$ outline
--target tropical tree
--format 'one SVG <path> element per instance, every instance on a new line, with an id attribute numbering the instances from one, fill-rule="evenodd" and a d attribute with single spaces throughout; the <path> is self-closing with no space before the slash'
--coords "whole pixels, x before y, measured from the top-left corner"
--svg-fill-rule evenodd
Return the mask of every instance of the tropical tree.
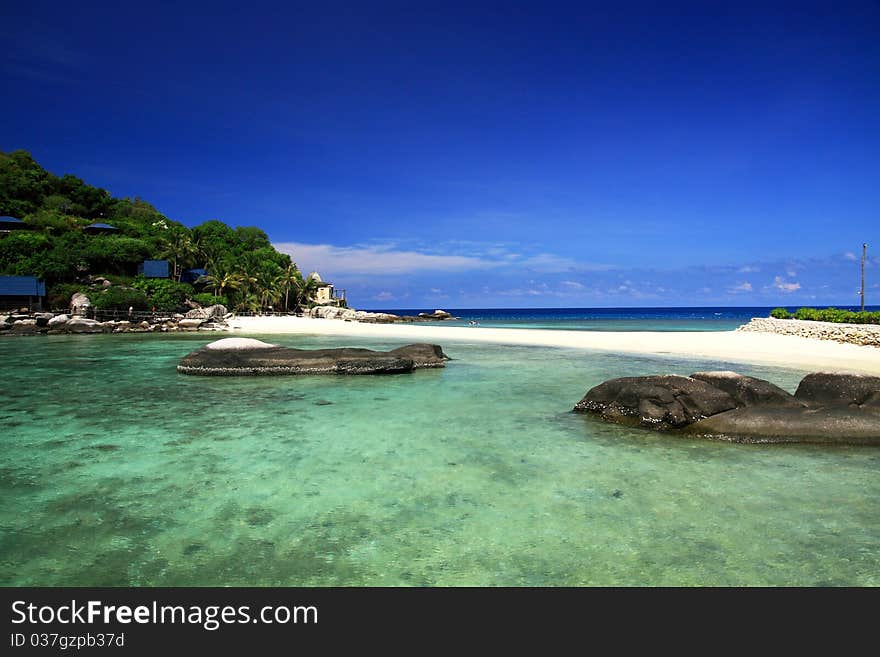
<path id="1" fill-rule="evenodd" d="M 219 272 L 206 274 L 201 280 L 207 285 L 212 286 L 215 296 L 223 296 L 225 291 L 239 290 L 243 282 L 242 276 L 236 272 L 226 271 L 227 272 L 217 271 Z"/>
<path id="2" fill-rule="evenodd" d="M 318 281 L 310 275 L 298 281 L 296 289 L 296 301 L 299 306 L 308 304 L 315 295 L 318 288 Z"/>
<path id="3" fill-rule="evenodd" d="M 285 310 L 289 310 L 289 294 L 292 288 L 296 294 L 297 287 L 302 283 L 303 278 L 301 273 L 298 269 L 295 264 L 290 264 L 282 273 L 280 277 L 279 283 L 284 294 L 284 306 Z"/>
<path id="4" fill-rule="evenodd" d="M 172 261 L 173 269 L 173 279 L 179 282 L 184 268 L 188 264 L 192 263 L 194 258 L 198 255 L 198 249 L 185 227 L 184 229 L 173 229 L 169 231 L 169 235 L 163 237 L 163 255 Z"/>
<path id="5" fill-rule="evenodd" d="M 256 286 L 260 300 L 260 304 L 261 308 L 268 308 L 269 305 L 275 303 L 281 296 L 281 277 L 268 269 L 260 271 L 257 275 Z"/>

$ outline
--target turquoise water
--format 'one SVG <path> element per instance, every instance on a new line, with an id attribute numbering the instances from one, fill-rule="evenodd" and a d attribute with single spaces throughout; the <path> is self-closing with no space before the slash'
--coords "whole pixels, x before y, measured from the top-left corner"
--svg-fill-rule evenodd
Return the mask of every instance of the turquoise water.
<path id="1" fill-rule="evenodd" d="M 568 411 L 588 388 L 610 377 L 733 367 L 793 390 L 803 371 L 543 348 L 456 344 L 442 345 L 454 359 L 446 368 L 386 377 L 202 378 L 176 374 L 177 359 L 217 336 L 199 335 L 119 335 L 1 338 L 0 581 L 3 585 L 694 585 L 877 585 L 880 581 L 880 449 L 739 445 L 678 438 L 603 424 Z M 353 345 L 386 348 L 398 343 L 271 336 L 267 340 L 302 347 Z"/>

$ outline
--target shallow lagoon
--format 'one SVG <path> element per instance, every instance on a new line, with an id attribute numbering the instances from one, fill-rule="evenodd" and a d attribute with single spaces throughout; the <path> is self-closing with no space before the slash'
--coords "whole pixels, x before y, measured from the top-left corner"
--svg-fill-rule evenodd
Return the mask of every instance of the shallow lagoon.
<path id="1" fill-rule="evenodd" d="M 7 585 L 658 585 L 722 584 L 877 585 L 880 581 L 880 450 L 865 447 L 753 446 L 682 439 L 608 425 L 568 412 L 588 388 L 612 376 L 734 368 L 793 389 L 803 372 L 711 362 L 623 356 L 562 349 L 459 344 L 443 345 L 453 360 L 446 369 L 389 377 L 205 378 L 177 375 L 177 359 L 215 337 L 210 335 L 5 337 L 0 343 L 3 376 L 0 457 L 0 583 Z M 267 340 L 298 347 L 343 346 L 340 339 L 271 336 Z M 359 340 L 356 346 L 388 347 L 397 345 Z"/>

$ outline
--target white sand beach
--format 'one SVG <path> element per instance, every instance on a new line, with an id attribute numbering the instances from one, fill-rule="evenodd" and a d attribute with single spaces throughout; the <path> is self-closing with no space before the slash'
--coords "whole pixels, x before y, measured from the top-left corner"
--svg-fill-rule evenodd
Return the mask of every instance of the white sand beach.
<path id="1" fill-rule="evenodd" d="M 276 316 L 232 318 L 229 323 L 238 334 L 259 335 L 273 334 L 346 336 L 436 343 L 442 346 L 454 342 L 544 346 L 639 354 L 720 360 L 736 363 L 770 365 L 817 371 L 857 372 L 880 375 L 880 348 L 767 333 L 729 331 L 695 332 L 616 332 L 468 327 L 435 325 L 389 324 L 373 324 L 339 320 Z"/>

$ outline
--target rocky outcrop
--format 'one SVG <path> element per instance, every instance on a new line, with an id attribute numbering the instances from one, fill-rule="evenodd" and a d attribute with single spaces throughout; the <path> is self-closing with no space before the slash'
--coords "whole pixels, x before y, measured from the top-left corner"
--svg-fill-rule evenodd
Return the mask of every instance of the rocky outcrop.
<path id="1" fill-rule="evenodd" d="M 737 328 L 738 331 L 753 332 L 765 332 L 824 340 L 828 340 L 853 344 L 880 347 L 880 325 L 851 324 L 789 319 L 763 318 L 753 318 L 746 324 Z"/>
<path id="2" fill-rule="evenodd" d="M 686 427 L 682 433 L 703 437 L 749 443 L 781 443 L 880 444 L 880 408 L 855 408 L 833 405 L 825 407 L 743 407 L 706 418 Z"/>
<path id="3" fill-rule="evenodd" d="M 79 316 L 86 315 L 90 310 L 92 305 L 89 297 L 84 294 L 77 292 L 72 295 L 70 302 L 70 314 L 74 316 Z"/>
<path id="4" fill-rule="evenodd" d="M 13 322 L 12 327 L 12 331 L 19 334 L 31 334 L 37 332 L 37 323 L 35 319 L 21 319 Z"/>
<path id="5" fill-rule="evenodd" d="M 184 316 L 187 319 L 209 319 L 216 318 L 223 319 L 228 313 L 227 308 L 221 304 L 217 304 L 211 306 L 193 309 L 187 312 Z"/>
<path id="6" fill-rule="evenodd" d="M 87 333 L 104 333 L 104 326 L 98 321 L 81 317 L 74 317 L 64 324 L 65 330 L 70 333 L 80 334 Z"/>
<path id="7" fill-rule="evenodd" d="M 699 372 L 690 377 L 670 376 L 650 376 L 613 379 L 591 389 L 573 410 L 596 415 L 603 420 L 696 436 L 740 442 L 765 443 L 806 442 L 812 443 L 880 445 L 880 377 L 829 373 L 809 374 L 802 380 L 794 396 L 766 381 L 729 372 Z"/>
<path id="8" fill-rule="evenodd" d="M 433 311 L 433 313 L 418 313 L 418 317 L 422 319 L 430 319 L 441 320 L 452 319 L 453 317 L 451 314 L 443 310 L 438 309 Z"/>
<path id="9" fill-rule="evenodd" d="M 53 313 L 36 313 L 33 317 L 38 327 L 46 327 L 49 321 L 54 317 Z"/>
<path id="10" fill-rule="evenodd" d="M 783 407 L 804 407 L 803 403 L 799 401 L 791 394 L 779 387 L 765 380 L 743 375 L 730 371 L 714 371 L 712 372 L 700 372 L 692 374 L 691 378 L 703 381 L 729 394 L 736 403 L 737 407 L 765 406 L 769 405 Z"/>
<path id="11" fill-rule="evenodd" d="M 575 407 L 575 411 L 599 414 L 603 419 L 620 423 L 662 429 L 681 427 L 700 419 L 737 407 L 734 399 L 727 393 L 705 382 L 693 378 L 671 375 L 659 376 L 629 377 L 609 380 L 591 389 Z"/>
<path id="12" fill-rule="evenodd" d="M 880 377 L 855 374 L 825 373 L 826 372 L 808 374 L 800 383 L 794 396 L 803 402 L 827 405 L 861 405 L 880 392 Z"/>
<path id="13" fill-rule="evenodd" d="M 388 313 L 378 313 L 331 306 L 316 306 L 309 311 L 309 316 L 314 318 L 331 319 L 340 319 L 346 321 L 355 321 L 369 323 L 419 322 L 436 320 L 437 321 L 457 319 L 445 310 L 436 310 L 432 313 L 420 313 L 416 316 L 401 316 Z"/>
<path id="14" fill-rule="evenodd" d="M 306 350 L 294 349 L 246 338 L 227 338 L 209 344 L 185 356 L 178 365 L 178 371 L 185 374 L 211 376 L 294 375 L 311 374 L 394 374 L 410 372 L 421 367 L 444 367 L 446 357 L 438 345 L 410 345 L 387 352 L 380 352 L 367 349 L 353 348 Z"/>
<path id="15" fill-rule="evenodd" d="M 414 369 L 426 368 L 445 367 L 446 361 L 450 359 L 444 353 L 439 345 L 422 343 L 408 345 L 393 350 L 387 353 L 409 359 L 413 361 Z"/>

